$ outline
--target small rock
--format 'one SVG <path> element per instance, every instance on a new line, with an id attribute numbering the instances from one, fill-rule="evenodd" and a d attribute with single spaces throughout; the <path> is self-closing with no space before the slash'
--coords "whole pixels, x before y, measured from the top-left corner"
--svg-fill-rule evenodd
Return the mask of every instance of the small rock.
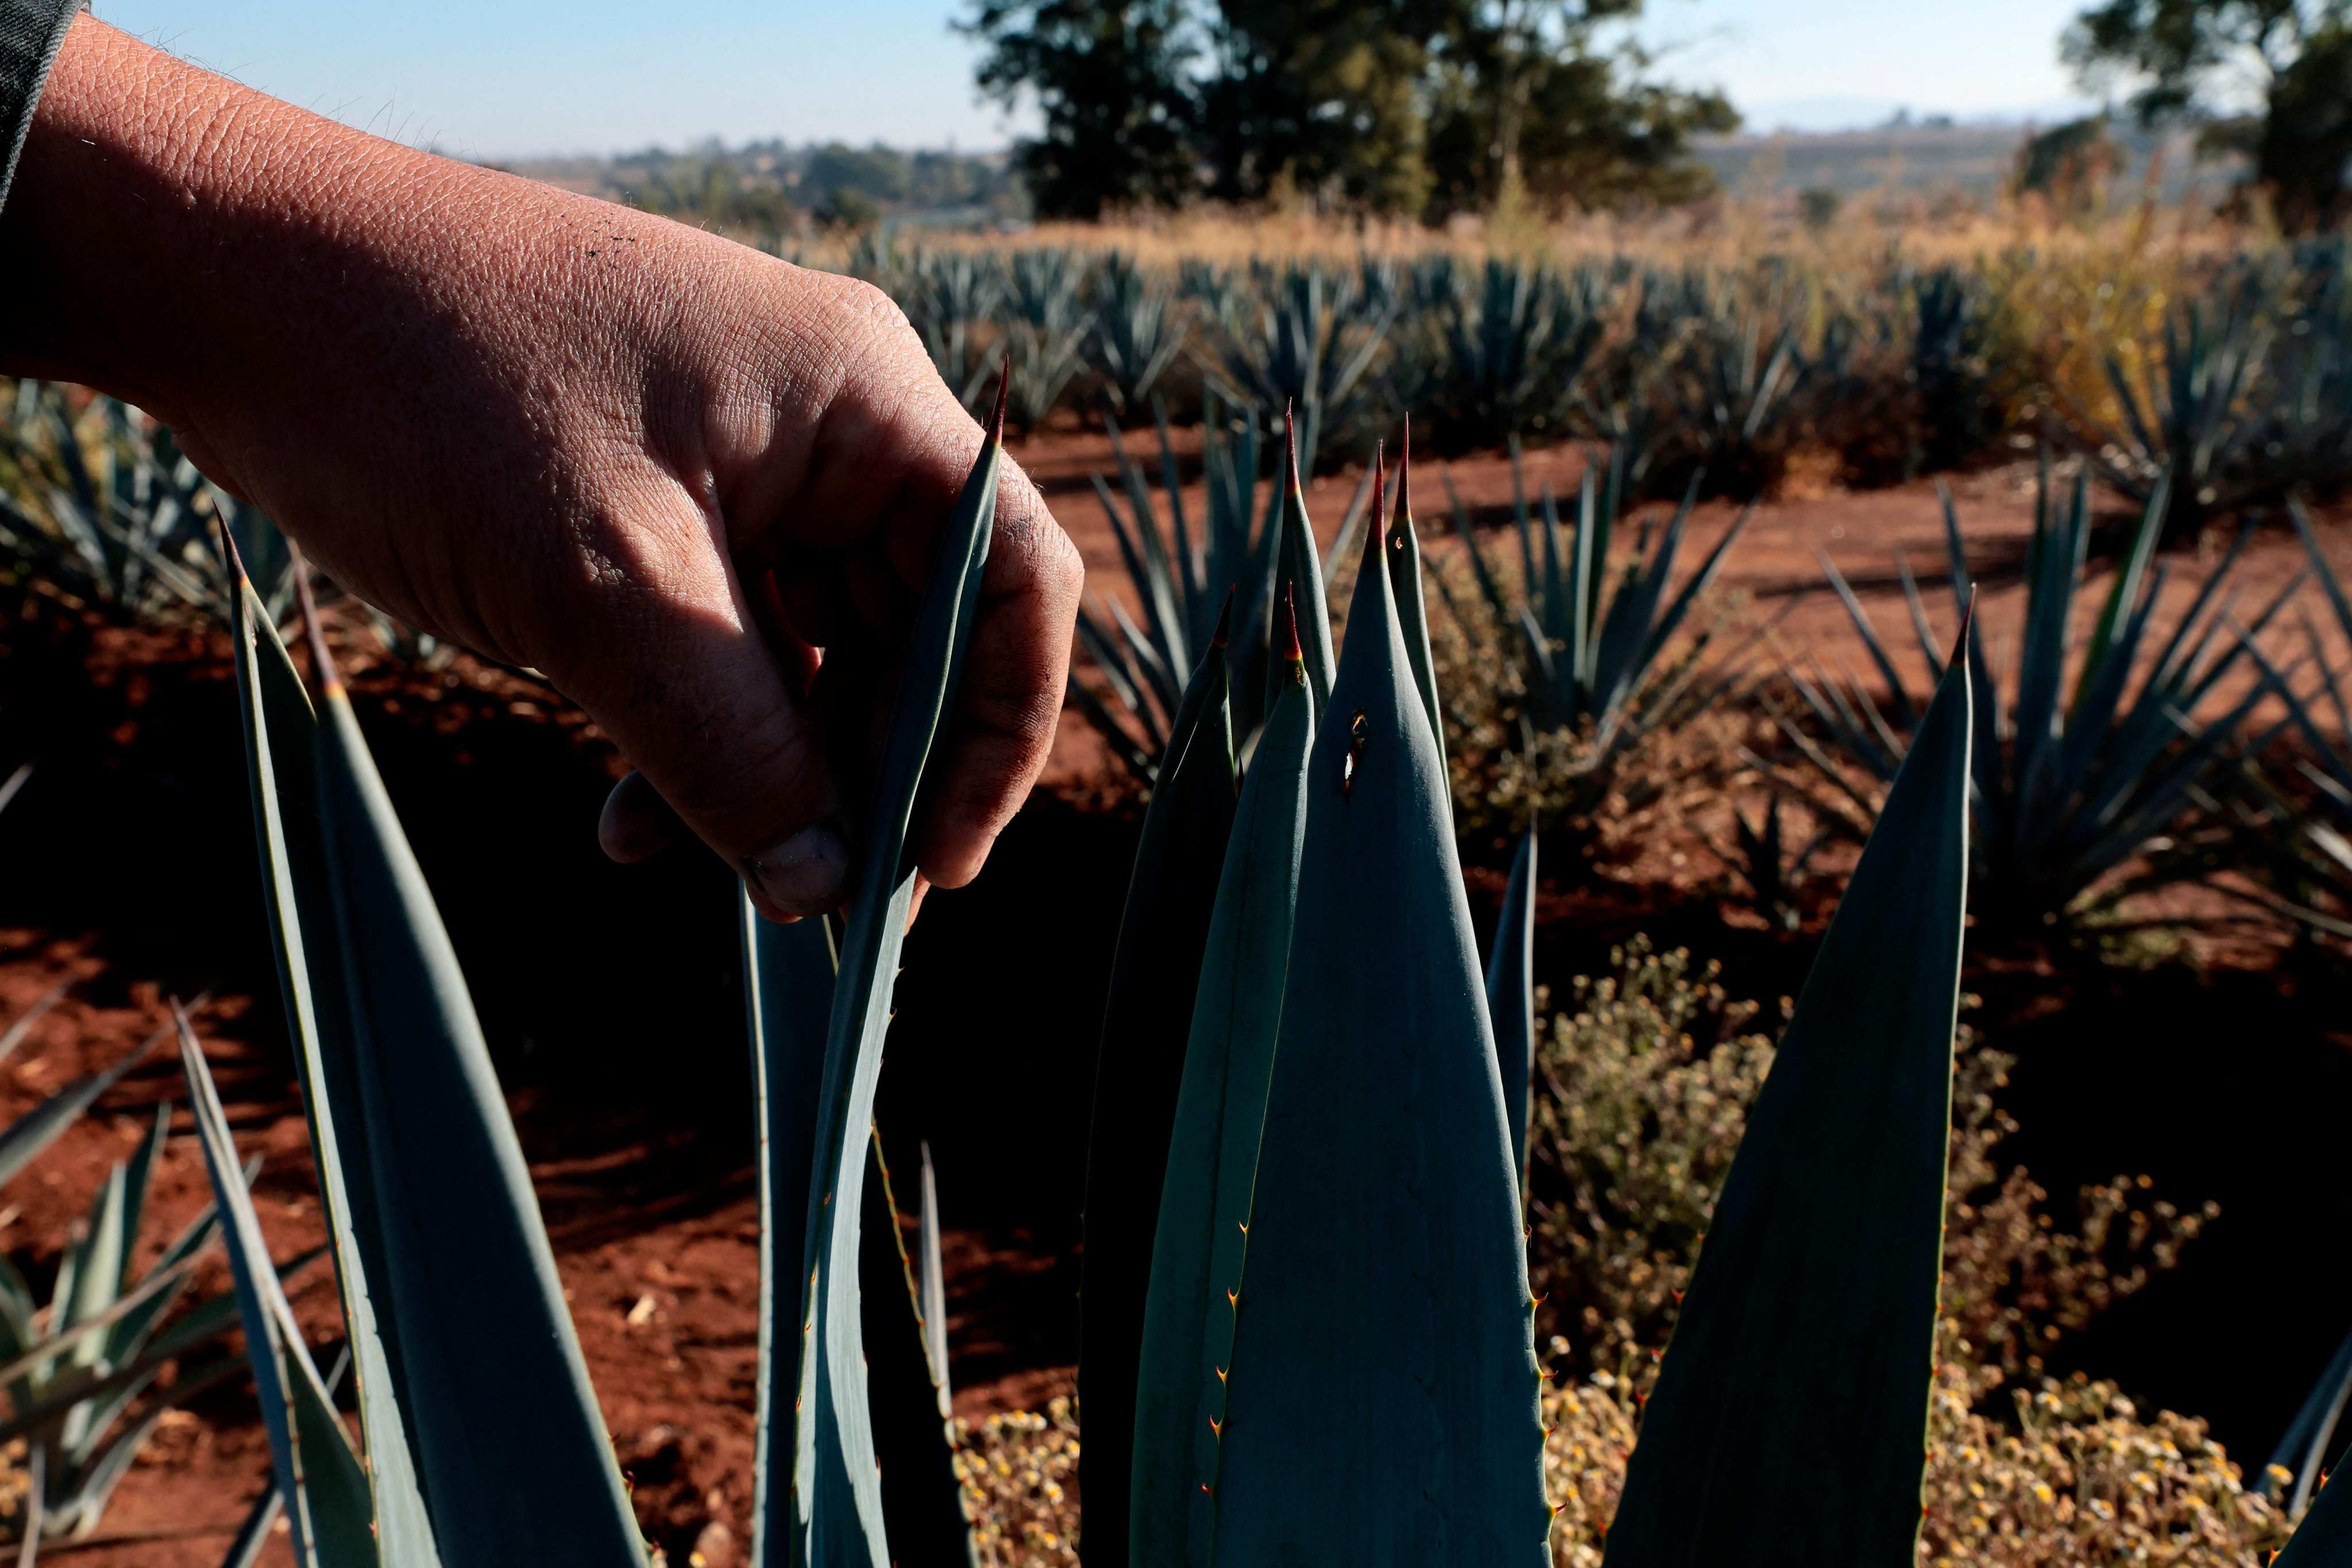
<path id="1" fill-rule="evenodd" d="M 703 1568 L 733 1568 L 738 1559 L 735 1539 L 728 1524 L 714 1520 L 705 1525 L 697 1536 L 690 1561 Z"/>

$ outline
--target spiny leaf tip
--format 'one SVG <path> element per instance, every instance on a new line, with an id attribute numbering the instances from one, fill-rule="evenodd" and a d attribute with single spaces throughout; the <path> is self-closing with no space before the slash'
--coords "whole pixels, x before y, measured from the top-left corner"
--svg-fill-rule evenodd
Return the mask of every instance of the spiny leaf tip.
<path id="1" fill-rule="evenodd" d="M 1403 418 L 1400 447 L 1400 459 L 1397 480 L 1395 513 L 1401 524 L 1411 520 L 1410 493 L 1410 458 L 1411 417 L 1409 412 Z"/>
<path id="2" fill-rule="evenodd" d="M 1969 590 L 1967 600 L 1963 606 L 1949 662 L 1956 665 L 1966 657 L 1978 600 L 1979 588 L 1972 584 Z"/>

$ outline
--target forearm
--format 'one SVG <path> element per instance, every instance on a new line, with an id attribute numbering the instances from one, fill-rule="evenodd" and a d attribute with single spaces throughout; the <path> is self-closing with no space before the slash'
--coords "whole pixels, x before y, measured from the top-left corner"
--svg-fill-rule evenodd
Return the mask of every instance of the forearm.
<path id="1" fill-rule="evenodd" d="M 489 471 L 452 488 L 447 479 L 469 467 L 456 443 L 526 450 L 551 430 L 582 419 L 583 387 L 613 400 L 601 414 L 647 443 L 656 395 L 663 360 L 651 345 L 681 275 L 677 226 L 364 134 L 194 68 L 84 16 L 59 54 L 0 225 L 0 371 L 82 381 L 141 404 L 172 426 L 210 476 L 268 509 L 348 580 L 369 584 L 395 606 L 503 657 L 521 657 L 510 634 L 455 592 L 401 567 L 390 531 L 422 507 L 467 507 L 460 529 L 572 509 L 574 496 L 529 492 L 549 476 Z M 346 465 L 285 462 L 282 447 L 315 436 L 341 446 L 362 431 L 370 447 L 371 489 L 354 491 Z M 565 331 L 552 322 L 624 323 L 622 330 Z"/>
<path id="2" fill-rule="evenodd" d="M 0 230 L 0 370 L 65 377 L 103 386 L 168 415 L 199 388 L 269 384 L 290 401 L 316 395 L 331 381 L 338 402 L 353 393 L 345 366 L 413 359 L 462 365 L 496 345 L 453 340 L 422 354 L 398 339 L 479 339 L 504 313 L 481 310 L 488 272 L 475 258 L 502 253 L 495 287 L 508 296 L 530 288 L 531 271 L 512 265 L 515 249 L 551 258 L 550 235 L 523 233 L 534 216 L 560 224 L 523 183 L 363 134 L 184 63 L 85 15 L 74 24 L 40 103 Z M 548 267 L 538 280 L 550 298 L 581 282 Z"/>

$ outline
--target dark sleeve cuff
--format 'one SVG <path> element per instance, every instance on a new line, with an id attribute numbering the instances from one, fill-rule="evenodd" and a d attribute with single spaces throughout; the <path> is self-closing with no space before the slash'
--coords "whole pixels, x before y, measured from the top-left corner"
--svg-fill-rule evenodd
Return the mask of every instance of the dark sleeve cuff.
<path id="1" fill-rule="evenodd" d="M 0 0 L 0 205 L 4 203 L 42 89 L 74 16 L 82 8 L 83 0 Z"/>

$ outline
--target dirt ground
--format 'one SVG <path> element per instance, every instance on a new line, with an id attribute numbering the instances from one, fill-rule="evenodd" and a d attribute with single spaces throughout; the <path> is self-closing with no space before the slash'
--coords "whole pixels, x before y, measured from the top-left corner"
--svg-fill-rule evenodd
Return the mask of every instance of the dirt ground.
<path id="1" fill-rule="evenodd" d="M 757 1300 L 749 1091 L 726 874 L 698 856 L 617 868 L 595 854 L 591 827 L 617 759 L 592 726 L 527 684 L 383 678 L 354 682 L 362 720 L 466 964 L 541 1194 L 566 1289 L 615 1444 L 656 1543 L 724 1568 L 746 1555 Z M 210 994 L 197 1018 L 243 1149 L 264 1156 L 261 1215 L 281 1258 L 318 1243 L 320 1222 L 268 964 L 224 645 L 203 633 L 110 635 L 62 665 L 54 627 L 0 626 L 0 711 L 37 752 L 33 783 L 0 819 L 0 1029 L 62 983 L 66 994 L 0 1068 L 0 1120 L 134 1047 L 166 1018 L 166 995 Z M 1036 1405 L 1073 1383 L 1077 1193 L 1094 1028 L 1135 829 L 1132 810 L 1099 808 L 1107 755 L 1075 715 L 1066 714 L 1046 783 L 972 890 L 934 898 L 909 946 L 880 1121 L 893 1150 L 932 1144 L 947 1225 L 950 1338 L 960 1413 Z M 2278 1226 L 2231 1241 L 2231 1215 L 2302 1203 L 2294 1232 L 2345 1235 L 2345 1183 L 2318 1176 L 2352 1096 L 2352 1054 L 2314 987 L 2263 972 L 2106 977 L 2051 1000 L 2048 968 L 2025 962 L 1980 980 L 2011 1050 L 2042 1052 L 2019 1093 L 2045 1115 L 2031 1153 L 2044 1178 L 2092 1180 L 2177 1146 L 2165 1182 L 2225 1201 L 2205 1287 L 2151 1289 L 2100 1342 L 2136 1389 L 2211 1417 L 2232 1446 L 2263 1445 L 2343 1328 L 2326 1306 L 2247 1304 L 2242 1281 L 2275 1274 Z M 1816 587 L 1824 552 L 1852 578 L 1884 632 L 1908 647 L 1894 552 L 1917 570 L 1940 636 L 1952 628 L 1936 487 L 1925 482 L 1876 492 L 1796 495 L 1758 508 L 1725 584 L 1792 650 L 1851 648 L 1843 609 Z M 96 1568 L 213 1568 L 268 1468 L 249 1394 L 231 1384 L 167 1419 L 93 1540 L 44 1553 Z M 1738 994 L 1778 995 L 1801 977 L 1802 953 L 1729 926 L 1704 888 L 1720 870 L 1699 847 L 1651 888 L 1551 889 L 1538 963 L 1549 980 L 1588 970 L 1634 929 L 1723 954 Z M 92 1192 L 180 1081 L 169 1047 L 158 1050 L 6 1192 L 0 1245 L 42 1289 Z M 2032 495 L 2027 463 L 1952 479 L 1996 651 L 2015 633 Z M 1087 476 L 1108 465 L 1102 437 L 1065 432 L 1016 448 L 1081 546 L 1095 591 L 1127 591 Z M 1508 465 L 1484 458 L 1415 468 L 1415 511 L 1432 552 L 1455 551 L 1438 480 L 1444 466 L 1480 527 L 1507 523 Z M 206 1201 L 202 1161 L 182 1113 L 160 1169 L 151 1237 L 169 1234 Z M 2242 569 L 2253 605 L 2301 571 L 2299 545 L 2277 531 L 2258 540 Z M 2180 1364 L 2179 1341 L 2244 1332 L 2229 1382 Z M 2259 1170 L 2228 1165 L 2206 1132 L 2232 1116 L 2277 1155 Z M 332 1289 L 320 1265 L 296 1297 L 314 1342 L 334 1334 Z M 1350 471 L 1316 479 L 1308 503 L 1328 541 L 1356 482 Z M 1579 452 L 1530 453 L 1528 481 L 1573 493 Z M 1709 501 L 1696 514 L 1692 551 L 1712 545 L 1738 509 Z M 2168 601 L 2186 602 L 2197 562 L 2172 558 Z M 1500 879 L 1474 869 L 1473 902 L 1487 919 Z M 2329 522 L 2329 546 L 2352 571 L 2352 530 Z"/>

